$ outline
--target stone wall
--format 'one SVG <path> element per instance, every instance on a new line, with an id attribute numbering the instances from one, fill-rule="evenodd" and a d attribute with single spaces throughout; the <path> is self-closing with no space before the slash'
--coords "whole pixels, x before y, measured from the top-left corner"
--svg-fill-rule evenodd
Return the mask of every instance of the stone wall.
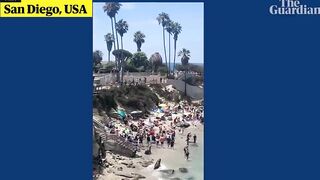
<path id="1" fill-rule="evenodd" d="M 204 95 L 204 93 L 203 89 L 196 86 L 192 86 L 188 84 L 187 85 L 187 96 L 191 97 L 194 100 L 199 100 L 203 99 Z M 180 80 L 178 80 L 168 79 L 167 82 L 168 85 L 171 85 L 178 90 L 184 92 L 185 88 L 185 84 L 184 81 Z"/>

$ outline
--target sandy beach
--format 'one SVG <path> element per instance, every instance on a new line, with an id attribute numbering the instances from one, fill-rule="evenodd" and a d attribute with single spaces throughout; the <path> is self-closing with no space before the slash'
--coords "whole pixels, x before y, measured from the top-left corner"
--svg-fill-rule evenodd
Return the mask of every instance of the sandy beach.
<path id="1" fill-rule="evenodd" d="M 159 147 L 155 144 L 152 144 L 152 152 L 149 156 L 143 153 L 147 148 L 146 142 L 141 149 L 142 150 L 136 154 L 141 157 L 132 158 L 121 156 L 107 152 L 108 167 L 104 171 L 104 173 L 97 179 L 102 180 L 110 180 L 133 179 L 145 179 L 150 180 L 173 179 L 188 179 L 203 180 L 203 125 L 197 121 L 189 122 L 191 126 L 185 129 L 183 133 L 177 132 L 175 145 L 173 149 L 165 143 L 163 147 Z M 189 160 L 186 160 L 183 149 L 186 145 L 187 133 L 196 134 L 197 136 L 197 144 L 191 143 L 189 144 L 190 156 Z M 161 164 L 160 169 L 154 170 L 154 164 L 159 159 L 161 159 Z M 186 168 L 188 172 L 180 172 L 179 168 Z"/>

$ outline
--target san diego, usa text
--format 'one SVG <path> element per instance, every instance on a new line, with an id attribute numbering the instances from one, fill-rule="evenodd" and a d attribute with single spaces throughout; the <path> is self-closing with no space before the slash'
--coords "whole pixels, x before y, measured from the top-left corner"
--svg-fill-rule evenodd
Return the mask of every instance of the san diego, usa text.
<path id="1" fill-rule="evenodd" d="M 27 7 L 19 6 L 4 5 L 4 13 L 7 14 L 42 14 L 46 16 L 51 16 L 55 14 L 59 14 L 58 15 L 62 14 L 62 11 L 56 6 L 50 6 L 46 7 L 44 6 L 40 6 L 38 4 L 34 5 L 27 5 Z M 85 6 L 83 5 L 64 5 L 64 13 L 69 14 L 87 14 L 87 11 Z"/>

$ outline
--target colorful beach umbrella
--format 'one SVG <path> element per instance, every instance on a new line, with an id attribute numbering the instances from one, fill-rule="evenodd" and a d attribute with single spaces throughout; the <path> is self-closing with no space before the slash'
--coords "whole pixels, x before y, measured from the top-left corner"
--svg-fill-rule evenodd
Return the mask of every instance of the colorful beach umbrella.
<path id="1" fill-rule="evenodd" d="M 163 108 L 167 107 L 167 105 L 165 104 L 160 104 L 159 106 Z"/>
<path id="2" fill-rule="evenodd" d="M 117 112 L 119 116 L 122 116 L 120 117 L 124 118 L 126 117 L 126 113 L 122 110 L 118 110 Z"/>

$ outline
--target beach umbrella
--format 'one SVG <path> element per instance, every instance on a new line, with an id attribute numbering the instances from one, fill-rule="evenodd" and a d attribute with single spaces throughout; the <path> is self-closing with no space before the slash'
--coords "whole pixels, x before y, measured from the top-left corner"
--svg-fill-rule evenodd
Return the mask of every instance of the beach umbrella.
<path id="1" fill-rule="evenodd" d="M 166 108 L 168 106 L 165 104 L 160 104 L 159 106 L 163 108 Z"/>
<path id="2" fill-rule="evenodd" d="M 163 111 L 160 107 L 159 110 L 158 108 L 156 112 L 159 113 L 163 113 Z"/>
<path id="3" fill-rule="evenodd" d="M 141 111 L 132 111 L 131 114 L 141 114 L 143 112 Z"/>
<path id="4" fill-rule="evenodd" d="M 117 112 L 119 116 L 122 116 L 120 117 L 124 118 L 126 117 L 126 113 L 122 110 L 118 110 Z"/>

